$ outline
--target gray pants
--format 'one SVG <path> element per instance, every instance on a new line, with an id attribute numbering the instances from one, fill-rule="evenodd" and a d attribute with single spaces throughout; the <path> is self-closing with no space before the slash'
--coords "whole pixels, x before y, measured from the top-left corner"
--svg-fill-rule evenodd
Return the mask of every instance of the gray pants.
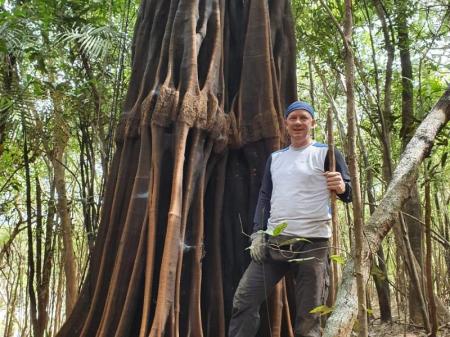
<path id="1" fill-rule="evenodd" d="M 328 256 L 329 250 L 328 240 L 322 239 L 313 239 L 309 242 L 302 241 L 288 246 L 279 246 L 280 240 L 286 241 L 286 237 L 279 237 L 269 239 L 269 247 L 266 261 L 261 265 L 252 261 L 242 277 L 234 296 L 232 316 L 229 326 L 229 337 L 254 337 L 258 331 L 260 318 L 259 313 L 260 306 L 270 294 L 274 287 L 288 271 L 293 271 L 295 278 L 295 298 L 296 304 L 295 337 L 317 337 L 321 336 L 320 318 L 319 314 L 310 314 L 312 309 L 324 304 L 328 292 L 329 276 L 329 260 Z M 297 262 L 288 262 L 292 259 L 303 259 Z"/>

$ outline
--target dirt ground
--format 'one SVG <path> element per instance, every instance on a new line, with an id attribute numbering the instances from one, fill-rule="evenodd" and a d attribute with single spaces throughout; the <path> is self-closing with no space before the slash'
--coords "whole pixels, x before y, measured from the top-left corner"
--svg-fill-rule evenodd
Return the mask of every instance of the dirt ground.
<path id="1" fill-rule="evenodd" d="M 428 336 L 424 330 L 410 325 L 406 325 L 402 323 L 382 323 L 378 320 L 370 322 L 369 329 L 369 336 L 372 337 L 424 337 Z M 440 337 L 450 337 L 450 325 L 448 325 L 439 329 L 437 336 Z"/>

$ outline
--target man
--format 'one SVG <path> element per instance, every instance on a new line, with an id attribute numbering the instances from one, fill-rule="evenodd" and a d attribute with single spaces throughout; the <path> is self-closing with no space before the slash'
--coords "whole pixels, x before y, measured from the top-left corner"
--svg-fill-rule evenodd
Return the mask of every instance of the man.
<path id="1" fill-rule="evenodd" d="M 328 288 L 329 250 L 329 238 L 331 238 L 329 201 L 330 191 L 336 192 L 338 197 L 345 202 L 351 202 L 351 187 L 349 173 L 342 155 L 339 151 L 335 151 L 336 163 L 336 172 L 329 172 L 328 146 L 313 141 L 311 131 L 315 127 L 314 110 L 308 103 L 296 101 L 285 110 L 285 124 L 291 143 L 289 147 L 273 153 L 268 157 L 254 218 L 254 232 L 251 236 L 250 253 L 252 260 L 241 280 L 234 296 L 232 316 L 229 327 L 229 337 L 254 337 L 259 327 L 259 312 L 260 306 L 280 279 L 290 270 L 295 274 L 295 290 L 296 312 L 294 332 L 297 337 L 317 337 L 321 335 L 319 314 L 311 314 L 310 311 L 324 303 Z M 267 234 L 280 226 L 286 226 L 281 235 L 267 238 Z"/>

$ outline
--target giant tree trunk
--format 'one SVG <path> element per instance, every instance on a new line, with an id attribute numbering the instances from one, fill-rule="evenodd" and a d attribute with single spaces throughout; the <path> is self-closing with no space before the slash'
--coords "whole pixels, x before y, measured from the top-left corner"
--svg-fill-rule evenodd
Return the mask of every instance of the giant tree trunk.
<path id="1" fill-rule="evenodd" d="M 363 276 L 366 282 L 369 276 L 372 254 L 378 250 L 382 241 L 397 220 L 398 212 L 411 192 L 411 183 L 416 181 L 418 166 L 429 153 L 438 132 L 450 120 L 450 87 L 441 98 L 419 127 L 403 153 L 384 197 L 368 221 L 365 231 L 366 239 L 363 243 L 363 256 L 367 256 L 362 269 Z M 344 268 L 342 284 L 338 292 L 335 309 L 328 321 L 324 333 L 325 337 L 337 336 L 341 337 L 350 335 L 357 315 L 356 286 L 353 261 L 351 259 Z"/>
<path id="2" fill-rule="evenodd" d="M 252 230 L 252 218 L 265 161 L 270 152 L 280 147 L 283 140 L 282 113 L 284 106 L 295 98 L 295 45 L 288 0 L 256 1 L 188 0 L 143 0 L 136 25 L 133 47 L 132 74 L 123 114 L 116 137 L 117 147 L 107 184 L 101 223 L 88 275 L 77 305 L 57 336 L 225 336 L 234 290 L 249 259 L 244 250 L 248 243 L 246 235 Z M 271 310 L 279 326 L 289 318 L 277 319 L 289 312 L 284 304 Z M 283 291 L 277 291 L 278 297 L 285 296 Z M 278 299 L 272 303 L 287 303 Z"/>

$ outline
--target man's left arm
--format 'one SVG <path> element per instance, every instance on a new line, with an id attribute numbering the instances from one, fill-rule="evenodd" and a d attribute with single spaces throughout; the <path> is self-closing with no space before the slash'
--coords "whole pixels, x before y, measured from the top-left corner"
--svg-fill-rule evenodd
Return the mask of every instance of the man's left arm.
<path id="1" fill-rule="evenodd" d="M 335 191 L 339 199 L 347 203 L 352 201 L 352 192 L 351 181 L 349 171 L 347 165 L 343 156 L 339 150 L 335 149 L 336 172 L 329 172 L 329 163 L 328 152 L 325 159 L 324 168 L 326 172 L 328 189 Z"/>

